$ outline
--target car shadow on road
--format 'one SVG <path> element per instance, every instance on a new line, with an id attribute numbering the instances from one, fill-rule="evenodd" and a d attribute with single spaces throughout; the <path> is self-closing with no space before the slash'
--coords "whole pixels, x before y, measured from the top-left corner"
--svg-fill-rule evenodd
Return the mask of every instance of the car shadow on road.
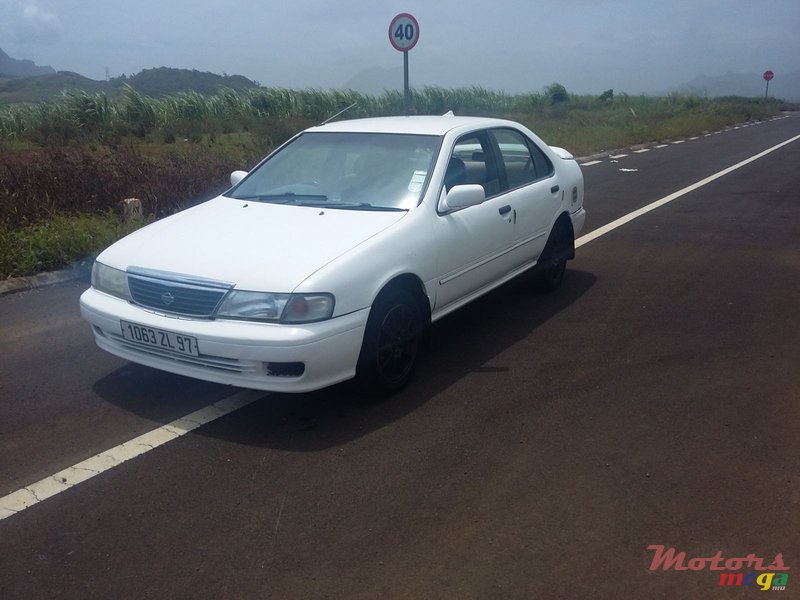
<path id="1" fill-rule="evenodd" d="M 299 394 L 266 393 L 264 398 L 197 430 L 193 434 L 215 437 L 236 443 L 292 451 L 317 451 L 345 444 L 402 418 L 471 373 L 529 369 L 530 365 L 488 365 L 499 355 L 571 305 L 591 289 L 597 278 L 591 273 L 569 270 L 561 288 L 551 294 L 538 294 L 530 290 L 524 279 L 516 280 L 477 300 L 433 325 L 414 378 L 407 388 L 392 397 L 378 399 L 365 397 L 349 382 L 311 393 Z M 202 382 L 158 371 L 130 363 L 101 379 L 94 386 L 96 393 L 110 403 L 151 420 L 165 423 L 231 394 L 234 388 Z"/>

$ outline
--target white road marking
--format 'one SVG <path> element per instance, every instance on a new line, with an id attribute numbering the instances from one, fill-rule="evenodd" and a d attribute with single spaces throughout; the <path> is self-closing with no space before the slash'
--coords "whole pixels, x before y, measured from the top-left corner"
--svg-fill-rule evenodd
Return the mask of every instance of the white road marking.
<path id="1" fill-rule="evenodd" d="M 650 151 L 650 149 L 646 148 L 644 149 L 642 149 L 634 151 L 634 153 L 645 153 Z"/>
<path id="2" fill-rule="evenodd" d="M 586 166 L 590 166 L 601 163 L 603 161 L 599 160 L 594 160 L 585 163 L 581 163 L 580 166 L 582 167 Z"/>
<path id="3" fill-rule="evenodd" d="M 14 492 L 0 499 L 0 520 L 7 518 L 94 477 L 108 470 L 182 436 L 199 427 L 248 405 L 265 396 L 267 392 L 251 390 L 243 390 L 221 400 L 94 456 Z"/>
<path id="4" fill-rule="evenodd" d="M 575 240 L 575 247 L 577 248 L 612 231 L 633 220 L 708 184 L 795 141 L 800 139 L 800 134 L 777 145 L 708 177 L 628 214 Z"/>
<path id="5" fill-rule="evenodd" d="M 672 144 L 680 144 L 685 143 L 686 140 L 680 140 L 672 142 Z"/>
<path id="6" fill-rule="evenodd" d="M 609 158 L 613 159 L 617 159 L 626 157 L 629 155 L 627 154 L 620 154 L 616 155 L 609 155 Z"/>
<path id="7" fill-rule="evenodd" d="M 668 147 L 668 144 L 660 144 L 653 147 L 659 149 Z"/>
<path id="8" fill-rule="evenodd" d="M 0 498 L 0 520 L 16 515 L 28 508 L 69 489 L 125 462 L 152 450 L 252 403 L 264 397 L 267 392 L 252 390 L 242 390 L 221 400 L 87 459 L 50 476 Z M 762 152 L 622 217 L 575 240 L 576 248 L 584 245 L 645 214 L 734 171 L 799 139 L 798 135 Z M 596 164 L 603 161 L 594 161 L 583 165 Z"/>
<path id="9" fill-rule="evenodd" d="M 690 137 L 689 140 L 692 141 L 699 139 L 699 136 L 694 136 L 696 137 Z"/>
<path id="10" fill-rule="evenodd" d="M 619 171 L 624 172 L 638 172 L 638 169 L 632 168 L 620 168 Z"/>

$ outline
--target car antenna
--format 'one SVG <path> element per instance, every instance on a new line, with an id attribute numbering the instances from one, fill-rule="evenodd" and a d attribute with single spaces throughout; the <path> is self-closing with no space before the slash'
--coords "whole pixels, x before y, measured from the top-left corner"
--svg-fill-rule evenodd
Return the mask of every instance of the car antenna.
<path id="1" fill-rule="evenodd" d="M 357 105 L 357 102 L 353 102 L 353 103 L 340 111 L 326 120 L 321 123 L 320 122 L 320 126 L 328 123 L 331 121 Z"/>

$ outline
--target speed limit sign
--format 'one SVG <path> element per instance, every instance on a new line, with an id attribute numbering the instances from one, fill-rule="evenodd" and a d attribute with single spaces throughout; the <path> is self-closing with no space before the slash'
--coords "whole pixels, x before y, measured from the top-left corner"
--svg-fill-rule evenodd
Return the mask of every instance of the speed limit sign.
<path id="1" fill-rule="evenodd" d="M 389 26 L 389 38 L 392 45 L 396 50 L 403 52 L 408 52 L 416 45 L 419 38 L 419 25 L 416 19 L 411 15 L 407 13 L 401 13 L 394 17 Z"/>

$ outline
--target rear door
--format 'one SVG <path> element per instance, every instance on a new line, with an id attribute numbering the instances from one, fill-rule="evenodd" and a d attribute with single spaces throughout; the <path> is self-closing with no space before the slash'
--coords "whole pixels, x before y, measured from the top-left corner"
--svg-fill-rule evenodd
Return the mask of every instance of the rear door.
<path id="1" fill-rule="evenodd" d="M 515 268 L 530 266 L 538 259 L 545 245 L 549 231 L 561 208 L 562 192 L 556 179 L 552 162 L 536 144 L 521 132 L 510 128 L 492 129 L 492 140 L 500 157 L 499 163 L 501 184 L 506 191 L 502 198 L 512 207 L 513 237 L 513 250 L 510 258 Z"/>

